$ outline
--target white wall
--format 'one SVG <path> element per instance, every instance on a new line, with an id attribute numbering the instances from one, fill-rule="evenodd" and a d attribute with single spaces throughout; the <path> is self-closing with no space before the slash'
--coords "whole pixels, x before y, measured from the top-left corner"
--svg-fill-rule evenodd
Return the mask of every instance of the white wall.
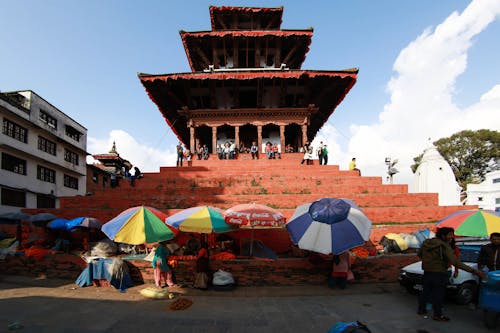
<path id="1" fill-rule="evenodd" d="M 478 205 L 479 208 L 483 209 L 496 210 L 500 210 L 500 170 L 496 170 L 485 175 L 485 179 L 482 183 L 478 184 L 467 184 L 467 204 L 472 205 Z"/>

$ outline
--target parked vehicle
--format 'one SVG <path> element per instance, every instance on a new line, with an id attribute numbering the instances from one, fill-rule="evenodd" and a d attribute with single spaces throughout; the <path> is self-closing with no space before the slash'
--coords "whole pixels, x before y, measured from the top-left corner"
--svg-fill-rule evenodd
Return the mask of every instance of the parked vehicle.
<path id="1" fill-rule="evenodd" d="M 476 294 L 478 289 L 479 280 L 477 276 L 460 269 L 456 278 L 451 274 L 447 290 L 447 294 L 453 298 L 456 303 L 461 304 L 467 304 L 471 302 Z M 422 291 L 422 283 L 423 271 L 421 266 L 422 262 L 420 261 L 406 266 L 402 268 L 398 279 L 401 286 L 405 287 L 409 293 L 416 294 Z M 489 242 L 485 240 L 467 239 L 457 240 L 456 244 L 460 250 L 460 261 L 477 270 L 477 260 L 481 246 Z M 454 272 L 454 266 L 450 269 Z"/>
<path id="2" fill-rule="evenodd" d="M 484 315 L 484 322 L 487 328 L 492 329 L 497 327 L 498 320 L 500 317 L 500 270 L 495 271 L 488 272 L 488 279 L 482 282 L 480 289 L 479 302 L 479 307 L 483 309 Z"/>

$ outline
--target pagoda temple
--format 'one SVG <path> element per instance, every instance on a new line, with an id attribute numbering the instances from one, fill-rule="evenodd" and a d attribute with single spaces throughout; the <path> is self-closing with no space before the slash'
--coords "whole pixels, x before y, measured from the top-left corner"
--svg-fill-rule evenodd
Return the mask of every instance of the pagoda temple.
<path id="1" fill-rule="evenodd" d="M 312 140 L 356 82 L 358 69 L 351 69 L 330 71 L 301 69 L 310 45 L 314 29 L 290 30 L 281 29 L 283 7 L 271 8 L 239 7 L 220 7 L 210 6 L 211 31 L 179 32 L 192 71 L 188 73 L 156 74 L 137 74 L 152 101 L 156 104 L 169 126 L 181 142 L 189 146 L 192 152 L 197 147 L 205 144 L 214 154 L 222 142 L 233 141 L 237 147 L 250 147 L 254 141 L 262 148 L 268 141 L 282 148 L 289 144 L 295 151 L 305 143 Z"/>
<path id="2" fill-rule="evenodd" d="M 126 171 L 130 170 L 132 166 L 128 160 L 122 158 L 117 151 L 115 142 L 114 141 L 111 149 L 108 153 L 104 153 L 96 154 L 92 155 L 93 158 L 101 163 L 102 165 L 101 169 L 107 171 L 107 172 L 116 174 L 119 178 L 124 176 L 122 171 L 124 167 Z"/>

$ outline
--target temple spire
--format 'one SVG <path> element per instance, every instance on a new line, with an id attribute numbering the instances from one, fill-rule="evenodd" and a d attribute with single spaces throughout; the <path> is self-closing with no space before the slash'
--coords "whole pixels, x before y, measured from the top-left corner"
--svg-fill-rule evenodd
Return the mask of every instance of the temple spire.
<path id="1" fill-rule="evenodd" d="M 116 150 L 116 145 L 114 140 L 113 145 L 110 151 L 109 152 L 109 153 L 118 154 Z"/>

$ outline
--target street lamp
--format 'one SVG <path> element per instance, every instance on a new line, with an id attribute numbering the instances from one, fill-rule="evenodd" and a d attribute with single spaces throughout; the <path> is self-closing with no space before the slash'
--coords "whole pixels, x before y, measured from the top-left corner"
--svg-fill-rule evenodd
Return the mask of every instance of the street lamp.
<path id="1" fill-rule="evenodd" d="M 395 159 L 392 161 L 391 157 L 386 157 L 385 159 L 385 163 L 387 166 L 387 174 L 389 175 L 388 179 L 389 179 L 390 184 L 393 184 L 393 177 L 396 173 L 400 172 L 394 167 L 398 162 L 398 159 Z"/>

